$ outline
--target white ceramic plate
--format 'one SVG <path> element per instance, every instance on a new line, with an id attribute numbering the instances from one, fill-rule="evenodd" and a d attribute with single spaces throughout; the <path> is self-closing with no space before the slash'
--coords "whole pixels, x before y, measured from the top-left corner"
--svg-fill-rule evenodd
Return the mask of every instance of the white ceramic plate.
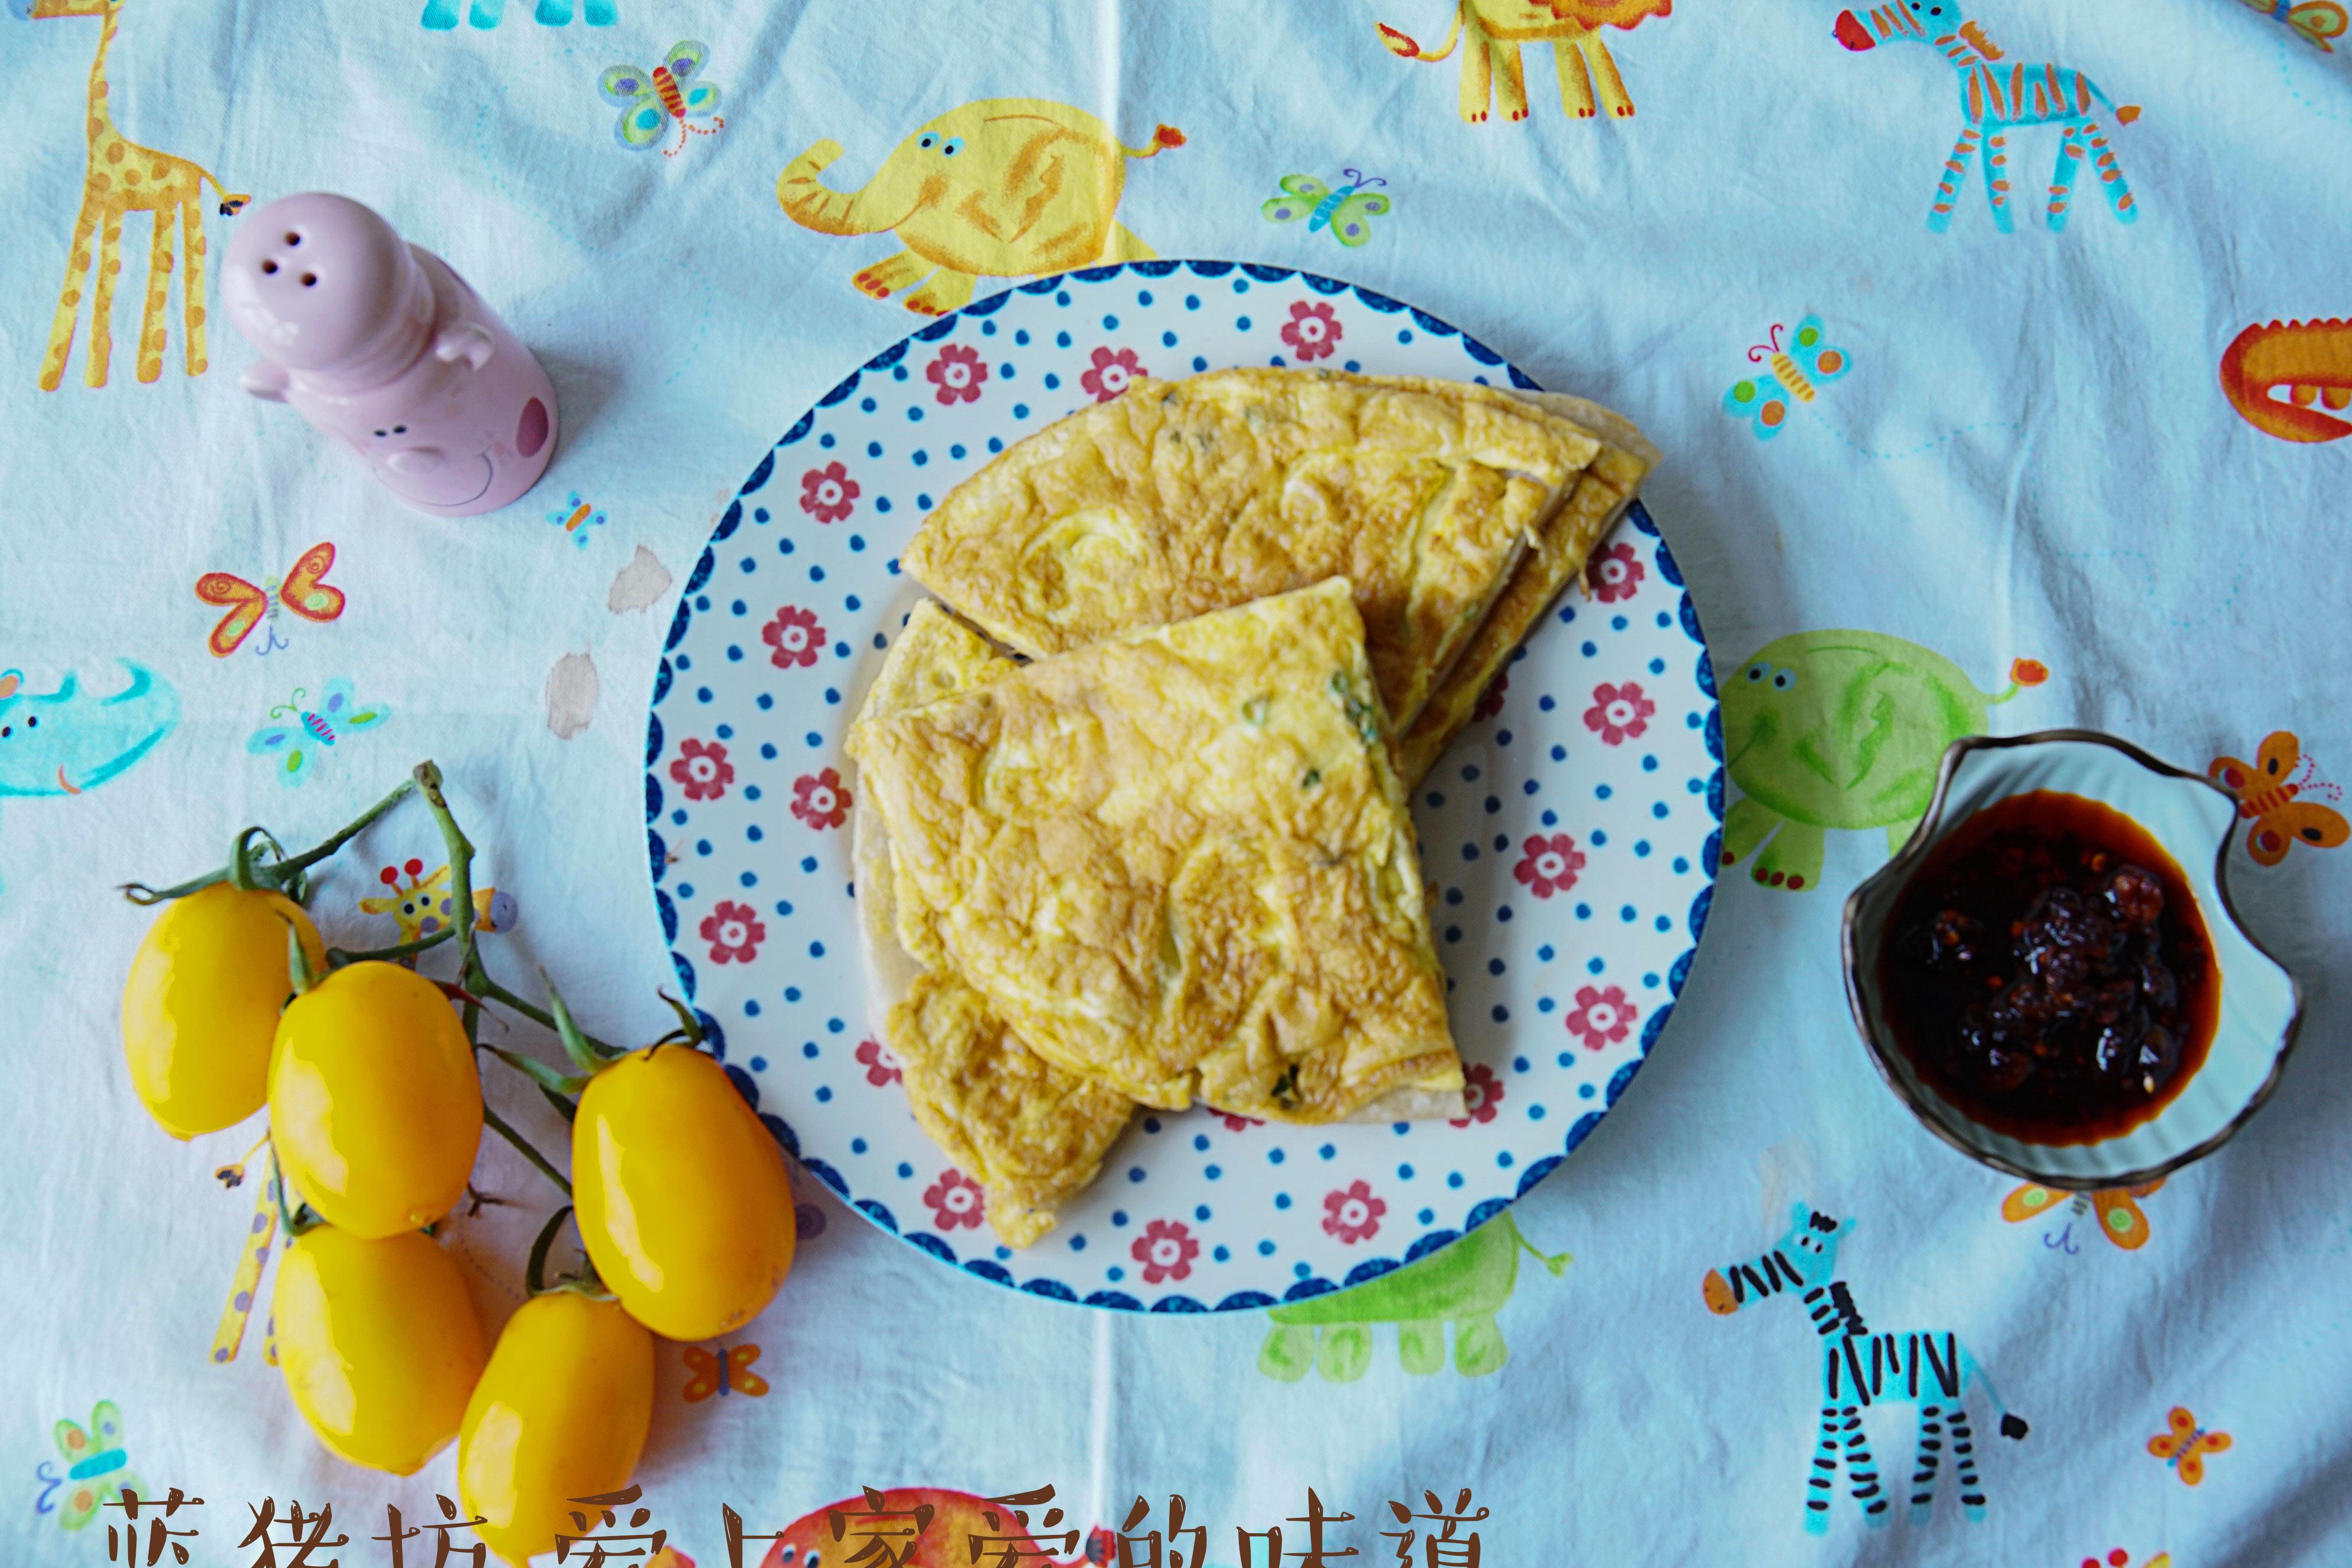
<path id="1" fill-rule="evenodd" d="M 1659 1036 L 1688 970 L 1709 904 L 1722 808 L 1721 737 L 1714 681 L 1693 605 L 1663 538 L 1637 507 L 1509 667 L 1503 701 L 1463 736 L 1415 797 L 1424 868 L 1475 1114 L 1465 1122 L 1292 1128 L 1193 1113 L 1139 1116 L 1089 1192 L 1038 1245 L 1013 1254 L 983 1224 L 979 1193 L 920 1133 L 868 1015 L 851 868 L 845 728 L 915 592 L 896 555 L 934 502 L 1004 446 L 1146 371 L 1166 378 L 1238 364 L 1286 363 L 1535 386 L 1456 328 L 1370 290 L 1304 273 L 1225 263 L 1152 261 L 1034 281 L 941 319 L 874 358 L 796 421 L 742 485 L 687 582 L 655 684 L 644 786 L 655 903 L 674 965 L 738 1082 L 804 1165 L 877 1224 L 966 1272 L 1046 1297 L 1135 1311 L 1247 1310 L 1361 1282 L 1440 1247 L 1499 1211 L 1577 1147 L 1622 1092 Z"/>

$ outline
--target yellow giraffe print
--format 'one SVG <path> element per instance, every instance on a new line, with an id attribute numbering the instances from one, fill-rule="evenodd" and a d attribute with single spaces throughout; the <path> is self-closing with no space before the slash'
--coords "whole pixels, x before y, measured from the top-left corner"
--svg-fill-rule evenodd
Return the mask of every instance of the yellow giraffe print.
<path id="1" fill-rule="evenodd" d="M 209 1357 L 214 1364 L 224 1364 L 236 1358 L 243 1339 L 277 1228 L 278 1176 L 273 1149 L 263 1154 L 256 1205 L 247 1233 L 240 1243 L 240 1259 Z M 275 1365 L 274 1353 L 266 1358 Z"/>
<path id="2" fill-rule="evenodd" d="M 220 213 L 232 215 L 250 201 L 248 194 L 228 193 L 216 176 L 192 162 L 132 142 L 115 130 L 107 108 L 106 57 L 117 33 L 121 0 L 34 0 L 26 14 L 32 20 L 100 16 L 104 26 L 89 73 L 86 122 L 89 153 L 82 200 L 40 378 L 42 390 L 55 391 L 62 381 L 86 283 L 90 288 L 90 334 L 85 359 L 85 383 L 93 388 L 105 386 L 111 350 L 110 314 L 124 216 L 136 211 L 154 214 L 144 305 L 137 350 L 137 379 L 151 383 L 161 375 L 166 336 L 164 322 L 169 282 L 173 265 L 173 225 L 177 220 L 187 261 L 182 288 L 184 316 L 186 374 L 195 376 L 206 370 L 202 184 L 208 181 L 220 194 Z M 99 241 L 93 267 L 92 237 Z"/>

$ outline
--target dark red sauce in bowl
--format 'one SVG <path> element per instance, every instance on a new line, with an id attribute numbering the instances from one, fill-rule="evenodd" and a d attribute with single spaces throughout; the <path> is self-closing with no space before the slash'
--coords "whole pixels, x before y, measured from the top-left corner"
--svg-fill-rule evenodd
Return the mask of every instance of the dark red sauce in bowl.
<path id="1" fill-rule="evenodd" d="M 2064 1145 L 2120 1134 L 2155 1116 L 2198 1071 L 2211 1042 L 2219 1013 L 2220 974 L 2200 910 L 2181 870 L 2152 835 L 2124 813 L 2084 797 L 2043 790 L 2006 798 L 1969 816 L 1932 850 L 1895 898 L 1880 950 L 1878 977 L 1884 1017 L 1897 1046 L 1937 1093 L 1986 1127 L 2030 1142 Z"/>

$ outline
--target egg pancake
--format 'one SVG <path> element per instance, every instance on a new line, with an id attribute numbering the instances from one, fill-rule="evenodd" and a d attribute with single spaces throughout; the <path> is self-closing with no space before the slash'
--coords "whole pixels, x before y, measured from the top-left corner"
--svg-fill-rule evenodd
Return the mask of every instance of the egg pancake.
<path id="1" fill-rule="evenodd" d="M 1195 1097 L 1229 1113 L 1307 1124 L 1339 1120 L 1401 1088 L 1443 1094 L 1462 1087 L 1402 788 L 1389 760 L 1381 706 L 1351 584 L 1338 580 L 1098 643 L 901 712 L 867 714 L 852 731 L 866 800 L 888 832 L 900 904 L 919 907 L 950 968 L 1038 1056 L 1150 1105 L 1181 1110 Z"/>
<path id="2" fill-rule="evenodd" d="M 1399 769 L 1410 787 L 1423 778 L 1469 720 L 1481 698 L 1562 588 L 1582 570 L 1591 550 L 1620 517 L 1660 455 L 1630 422 L 1601 406 L 1567 394 L 1520 392 L 1517 395 L 1602 435 L 1604 444 L 1565 503 L 1545 522 L 1534 548 L 1527 552 L 1469 643 L 1393 748 Z"/>
<path id="3" fill-rule="evenodd" d="M 940 964 L 940 943 L 924 911 L 899 899 L 886 826 L 872 810 L 860 810 L 854 829 L 857 884 L 877 1018 L 919 1124 L 957 1166 L 982 1186 L 985 1217 L 1008 1247 L 1027 1247 L 1054 1227 L 1056 1209 L 1089 1184 L 1131 1117 L 1131 1102 L 1106 1082 L 1059 1070 L 1030 1051 L 990 1009 L 984 998 Z M 928 600 L 915 609 L 867 695 L 861 718 L 894 713 L 982 685 L 1019 667 Z"/>
<path id="4" fill-rule="evenodd" d="M 1067 652 L 1128 631 L 1168 623 L 1344 576 L 1353 583 L 1382 705 L 1402 735 L 1473 636 L 1546 523 L 1602 450 L 1602 443 L 1572 422 L 1494 389 L 1461 383 L 1255 367 L 1214 371 L 1171 382 L 1139 379 L 1119 397 L 1076 413 L 1016 444 L 955 488 L 929 516 L 901 559 L 908 572 L 993 637 L 1033 659 Z"/>

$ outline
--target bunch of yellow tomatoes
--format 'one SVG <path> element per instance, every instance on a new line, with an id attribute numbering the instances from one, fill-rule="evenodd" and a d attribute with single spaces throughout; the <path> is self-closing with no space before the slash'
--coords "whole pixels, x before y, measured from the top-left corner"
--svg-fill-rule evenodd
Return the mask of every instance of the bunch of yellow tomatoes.
<path id="1" fill-rule="evenodd" d="M 267 1105 L 281 1193 L 299 1196 L 273 1303 L 280 1366 L 294 1404 L 326 1447 L 349 1462 L 409 1475 L 456 1437 L 461 1497 L 492 1551 L 515 1564 L 551 1548 L 574 1499 L 622 1490 L 641 1457 L 652 1409 L 656 1335 L 693 1342 L 731 1332 L 764 1310 L 789 1271 L 797 1231 L 782 1150 L 688 1026 L 650 1047 L 625 1052 L 588 1040 L 562 1007 L 542 1014 L 490 980 L 467 931 L 443 934 L 462 951 L 461 985 L 447 988 L 396 962 L 331 952 L 299 900 L 305 869 L 410 790 L 406 784 L 360 822 L 310 854 L 258 864 L 242 836 L 229 869 L 168 893 L 131 967 L 122 1005 L 123 1043 L 135 1092 L 163 1130 L 182 1139 L 230 1127 Z M 464 1282 L 433 1230 L 466 1195 L 487 1117 L 476 1056 L 489 1049 L 546 1086 L 572 1116 L 572 1206 L 590 1270 L 551 1290 L 541 1282 L 546 1255 L 566 1209 L 557 1209 L 532 1250 L 529 1297 L 489 1346 Z M 576 1071 L 567 1074 L 472 1038 L 485 993 L 554 1024 Z M 430 762 L 413 776 L 450 842 L 458 925 L 470 926 L 469 846 L 451 819 Z"/>

